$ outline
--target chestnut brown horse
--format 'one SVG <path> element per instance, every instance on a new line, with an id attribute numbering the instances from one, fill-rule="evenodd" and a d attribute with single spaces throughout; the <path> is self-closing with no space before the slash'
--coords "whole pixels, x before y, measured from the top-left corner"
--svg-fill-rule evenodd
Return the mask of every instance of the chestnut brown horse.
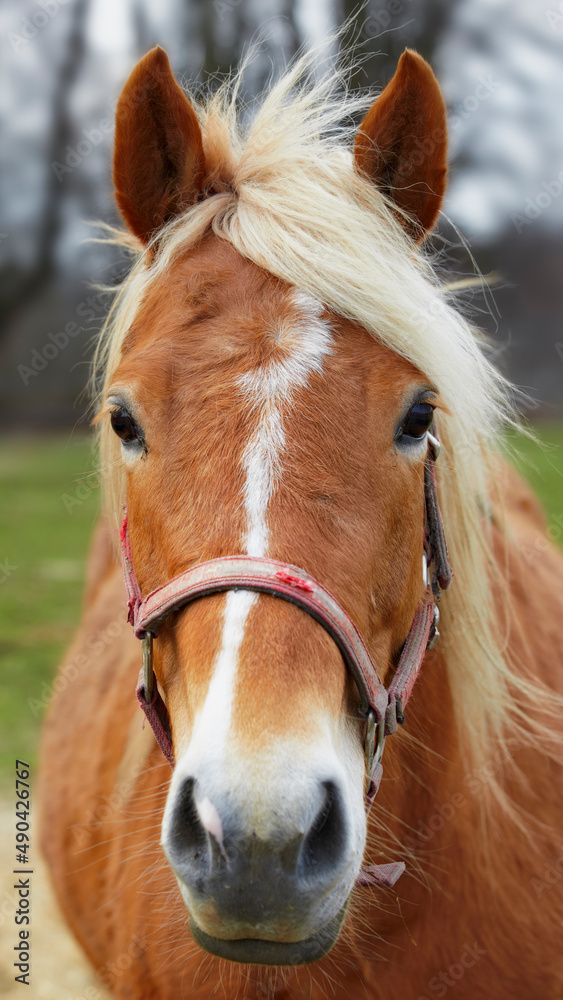
<path id="1" fill-rule="evenodd" d="M 167 1000 L 213 997 L 344 998 L 555 998 L 563 995 L 560 815 L 557 721 L 561 711 L 563 561 L 545 541 L 543 515 L 528 489 L 498 455 L 497 438 L 510 415 L 510 389 L 490 364 L 480 339 L 449 301 L 421 244 L 438 217 L 446 181 L 446 113 L 435 77 L 417 53 L 405 52 L 393 80 L 374 103 L 344 94 L 338 74 L 319 81 L 301 60 L 266 94 L 249 125 L 239 121 L 236 83 L 198 106 L 175 83 L 164 51 L 155 48 L 134 69 L 118 104 L 114 168 L 117 201 L 129 232 L 115 237 L 138 257 L 115 301 L 97 357 L 98 426 L 107 503 L 92 548 L 81 628 L 59 678 L 44 730 L 40 788 L 43 845 L 63 912 L 90 960 L 116 997 Z M 396 697 L 393 720 L 381 706 L 405 671 L 411 700 Z M 143 638 L 146 671 L 139 695 L 171 768 L 134 698 Z M 441 640 L 425 656 L 434 604 L 441 595 Z M 122 536 L 132 629 L 127 623 L 118 529 L 126 506 Z M 449 583 L 443 527 L 455 576 Z M 365 115 L 356 136 L 350 123 L 362 108 Z M 219 571 L 231 582 L 214 589 Z"/>

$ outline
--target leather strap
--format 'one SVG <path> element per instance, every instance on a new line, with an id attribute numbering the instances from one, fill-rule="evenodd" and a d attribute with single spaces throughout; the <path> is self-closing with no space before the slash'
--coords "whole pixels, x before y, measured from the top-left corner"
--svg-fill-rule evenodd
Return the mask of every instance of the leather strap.
<path id="1" fill-rule="evenodd" d="M 195 600 L 211 594 L 232 590 L 248 590 L 267 594 L 281 598 L 301 608 L 318 621 L 333 638 L 356 682 L 361 696 L 360 713 L 365 716 L 371 707 L 378 722 L 384 718 L 388 702 L 387 693 L 364 643 L 351 618 L 327 589 L 302 569 L 272 559 L 243 556 L 230 556 L 197 564 L 152 592 L 135 608 L 133 625 L 136 637 L 142 638 L 147 631 L 156 634 L 158 625 L 164 618 Z"/>
<path id="2" fill-rule="evenodd" d="M 438 501 L 435 466 L 435 459 L 438 455 L 429 455 L 425 465 L 425 481 L 426 535 L 425 540 L 430 551 L 430 560 L 434 566 L 434 593 L 438 594 L 440 590 L 446 590 L 450 586 L 453 576 L 453 571 L 450 564 L 442 517 Z"/>
<path id="3" fill-rule="evenodd" d="M 145 599 L 137 600 L 135 584 L 131 585 L 132 600 L 129 605 L 129 617 L 137 637 L 141 639 L 148 633 L 157 634 L 157 626 L 164 618 L 195 600 L 211 594 L 233 590 L 247 590 L 265 593 L 281 598 L 300 607 L 319 622 L 334 640 L 355 680 L 361 696 L 360 714 L 365 718 L 371 709 L 377 723 L 385 722 L 385 735 L 391 735 L 404 720 L 404 711 L 420 669 L 430 637 L 435 617 L 433 596 L 429 588 L 417 611 L 398 663 L 393 680 L 388 691 L 380 679 L 375 665 L 352 619 L 328 590 L 305 571 L 293 566 L 272 559 L 244 556 L 231 556 L 200 563 L 152 591 Z M 126 573 L 132 567 L 126 517 L 122 529 L 124 545 Z"/>
<path id="4" fill-rule="evenodd" d="M 150 699 L 145 686 L 144 671 L 142 668 L 138 678 L 136 693 L 137 698 L 153 731 L 158 744 L 164 756 L 173 769 L 175 765 L 175 759 L 172 742 L 169 713 L 158 689 L 158 685 L 154 682 Z"/>

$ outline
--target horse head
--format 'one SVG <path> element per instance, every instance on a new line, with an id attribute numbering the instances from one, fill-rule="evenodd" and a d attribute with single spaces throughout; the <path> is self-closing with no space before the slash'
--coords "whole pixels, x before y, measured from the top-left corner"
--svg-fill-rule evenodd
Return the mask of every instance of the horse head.
<path id="1" fill-rule="evenodd" d="M 117 203 L 133 236 L 145 249 L 142 295 L 105 387 L 101 419 L 121 441 L 132 561 L 143 595 L 199 563 L 232 555 L 272 559 L 304 569 L 332 593 L 359 630 L 382 682 L 392 678 L 426 585 L 423 575 L 426 458 L 434 408 L 441 405 L 437 386 L 417 366 L 303 285 L 297 285 L 261 262 L 259 247 L 271 239 L 267 219 L 271 207 L 254 175 L 221 147 L 220 129 L 207 128 L 173 78 L 165 53 L 157 48 L 138 63 L 118 104 L 114 170 Z M 266 593 L 234 589 L 195 600 L 160 621 L 154 647 L 155 672 L 170 720 L 175 762 L 162 828 L 162 843 L 186 904 L 196 940 L 214 954 L 244 962 L 294 965 L 321 957 L 336 941 L 361 866 L 366 838 L 365 718 L 360 714 L 360 692 L 335 642 L 320 623 L 294 604 Z M 421 56 L 406 51 L 394 77 L 364 117 L 350 155 L 350 181 L 365 200 L 369 185 L 379 193 L 382 213 L 409 255 L 436 221 L 444 191 L 446 171 L 445 109 L 435 78 Z M 252 208 L 256 253 L 239 252 L 233 233 Z M 289 230 L 279 259 L 303 253 Z M 178 225 L 192 226 L 190 240 L 173 243 Z M 291 177 L 283 196 L 291 219 Z M 269 167 L 264 153 L 260 167 L 264 179 Z M 355 275 L 359 294 L 366 277 Z"/>

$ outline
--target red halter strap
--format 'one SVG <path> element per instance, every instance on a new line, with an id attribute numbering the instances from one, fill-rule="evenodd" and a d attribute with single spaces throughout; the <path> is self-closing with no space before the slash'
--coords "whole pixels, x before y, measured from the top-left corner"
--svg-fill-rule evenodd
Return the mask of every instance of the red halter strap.
<path id="1" fill-rule="evenodd" d="M 233 590 L 248 590 L 279 597 L 301 608 L 321 624 L 337 645 L 360 693 L 360 714 L 366 721 L 365 743 L 368 804 L 372 802 L 378 790 L 382 773 L 381 759 L 386 735 L 391 735 L 404 720 L 404 711 L 420 669 L 426 650 L 433 647 L 437 639 L 438 608 L 434 601 L 450 584 L 452 576 L 437 495 L 434 463 L 439 450 L 439 441 L 429 433 L 429 447 L 425 467 L 425 531 L 423 564 L 426 589 L 406 640 L 391 684 L 386 688 L 379 677 L 376 667 L 352 619 L 330 592 L 304 570 L 273 559 L 244 556 L 229 556 L 197 564 L 157 588 L 143 598 L 134 569 L 126 514 L 121 529 L 122 560 L 128 599 L 128 620 L 143 643 L 143 664 L 137 687 L 137 697 L 166 759 L 174 767 L 174 759 L 169 714 L 158 689 L 152 663 L 152 641 L 162 620 L 197 599 L 211 594 Z M 403 863 L 371 867 L 360 876 L 360 884 L 376 884 L 391 887 L 404 869 Z M 431 563 L 434 571 L 431 580 L 428 567 Z"/>

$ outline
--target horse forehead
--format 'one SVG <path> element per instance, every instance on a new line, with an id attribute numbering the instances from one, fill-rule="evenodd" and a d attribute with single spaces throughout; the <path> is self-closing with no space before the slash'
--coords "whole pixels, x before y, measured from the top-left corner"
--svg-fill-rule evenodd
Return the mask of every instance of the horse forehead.
<path id="1" fill-rule="evenodd" d="M 133 338 L 136 344 L 145 346 L 159 337 L 162 330 L 166 330 L 181 343 L 185 341 L 187 333 L 200 326 L 204 328 L 207 344 L 210 348 L 218 340 L 223 339 L 228 329 L 234 334 L 242 334 L 246 323 L 267 321 L 278 314 L 284 317 L 291 308 L 291 287 L 241 255 L 225 242 L 216 237 L 203 240 L 201 244 L 173 262 L 169 269 L 155 279 L 147 291 L 146 297 L 135 322 Z"/>
<path id="2" fill-rule="evenodd" d="M 354 322 L 335 315 L 313 296 L 287 284 L 246 259 L 218 238 L 211 238 L 178 262 L 150 288 L 126 342 L 120 373 L 126 381 L 139 382 L 146 397 L 161 400 L 174 394 L 182 398 L 187 385 L 193 390 L 195 381 L 208 391 L 216 374 L 216 391 L 225 391 L 225 402 L 230 388 L 258 388 L 258 379 L 275 387 L 272 376 L 277 370 L 285 384 L 304 382 L 304 368 L 311 374 L 322 369 L 324 382 L 316 384 L 316 395 L 331 396 L 332 380 L 345 381 L 351 392 L 365 382 L 372 391 L 396 394 L 417 374 L 413 366 Z M 240 382 L 236 374 L 246 376 Z"/>

